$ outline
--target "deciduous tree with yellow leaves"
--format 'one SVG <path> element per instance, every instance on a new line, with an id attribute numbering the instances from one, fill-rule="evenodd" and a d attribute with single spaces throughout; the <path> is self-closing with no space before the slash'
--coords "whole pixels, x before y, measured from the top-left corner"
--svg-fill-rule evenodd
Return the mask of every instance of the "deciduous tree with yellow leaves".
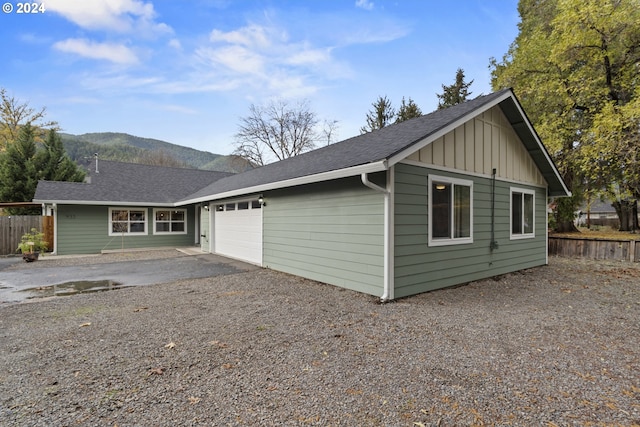
<path id="1" fill-rule="evenodd" d="M 513 87 L 528 115 L 574 194 L 572 198 L 560 201 L 556 214 L 557 230 L 571 229 L 574 211 L 585 197 L 604 196 L 613 200 L 620 219 L 622 231 L 637 228 L 637 201 L 640 197 L 640 135 L 640 0 L 520 0 L 518 8 L 521 19 L 518 36 L 501 61 L 493 59 L 491 64 L 493 89 Z"/>
<path id="2" fill-rule="evenodd" d="M 28 103 L 19 101 L 15 97 L 8 94 L 5 88 L 0 88 L 0 152 L 6 151 L 8 145 L 17 140 L 21 126 L 28 124 L 33 127 L 36 142 L 41 142 L 47 129 L 53 129 L 58 130 L 58 124 L 53 121 L 49 121 L 45 120 L 46 110 L 44 107 L 38 110 L 30 107 Z"/>

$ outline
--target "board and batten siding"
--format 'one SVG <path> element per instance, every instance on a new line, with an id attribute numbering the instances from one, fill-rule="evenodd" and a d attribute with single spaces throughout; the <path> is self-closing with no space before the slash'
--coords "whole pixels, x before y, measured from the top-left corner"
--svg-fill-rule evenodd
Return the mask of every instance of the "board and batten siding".
<path id="1" fill-rule="evenodd" d="M 263 210 L 263 245 L 264 266 L 273 269 L 376 296 L 383 294 L 384 260 L 384 195 L 366 187 L 356 178 L 348 178 L 324 183 L 311 184 L 289 189 L 270 192 L 265 195 L 266 204 Z"/>
<path id="2" fill-rule="evenodd" d="M 497 178 L 529 183 L 546 188 L 546 182 L 539 170 L 499 106 L 496 106 L 444 135 L 411 155 L 406 160 L 479 174 L 490 175 L 495 167 L 497 174 Z"/>
<path id="3" fill-rule="evenodd" d="M 407 164 L 397 164 L 395 170 L 395 191 L 394 210 L 395 232 L 394 260 L 395 266 L 395 298 L 401 297 L 546 264 L 547 258 L 546 189 L 497 179 L 495 187 L 495 219 L 494 238 L 498 245 L 497 249 L 491 250 L 491 223 L 492 179 Z M 428 178 L 429 174 L 473 181 L 473 243 L 444 246 L 428 246 L 429 217 L 428 202 Z M 510 203 L 512 186 L 535 191 L 535 238 L 510 240 Z"/>
<path id="4" fill-rule="evenodd" d="M 147 235 L 127 235 L 109 236 L 108 230 L 109 218 L 109 206 L 77 205 L 57 205 L 57 255 L 78 254 L 96 254 L 104 250 L 112 250 L 136 248 L 171 247 L 192 246 L 194 241 L 194 222 L 195 212 L 193 206 L 187 207 L 187 233 L 171 235 L 153 235 L 152 229 L 153 225 L 153 208 L 128 207 L 124 206 L 110 206 L 134 209 L 147 209 Z"/>

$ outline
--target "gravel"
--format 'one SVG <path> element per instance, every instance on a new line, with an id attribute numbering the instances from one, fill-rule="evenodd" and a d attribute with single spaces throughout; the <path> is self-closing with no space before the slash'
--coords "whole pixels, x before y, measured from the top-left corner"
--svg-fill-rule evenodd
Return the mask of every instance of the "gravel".
<path id="1" fill-rule="evenodd" d="M 588 425 L 640 425 L 640 266 L 636 264 L 552 258 L 549 265 L 382 304 L 376 298 L 270 270 L 260 270 L 212 278 L 191 280 L 0 306 L 0 425 L 51 426 L 303 425 L 366 426 L 536 425 L 551 426 Z M 103 257 L 38 262 L 36 268 L 46 268 L 47 263 L 102 262 Z M 144 252 L 130 257 L 163 257 Z"/>

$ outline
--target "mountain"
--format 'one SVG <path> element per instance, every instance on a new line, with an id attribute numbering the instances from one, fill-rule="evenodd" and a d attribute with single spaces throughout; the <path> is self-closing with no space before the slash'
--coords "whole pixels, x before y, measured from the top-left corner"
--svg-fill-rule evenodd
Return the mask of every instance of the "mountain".
<path id="1" fill-rule="evenodd" d="M 155 139 L 134 136 L 124 133 L 105 132 L 101 133 L 89 133 L 78 135 L 59 133 L 66 151 L 71 159 L 81 164 L 88 158 L 92 158 L 96 152 L 101 159 L 134 162 L 144 158 L 160 157 L 175 160 L 174 166 L 179 165 L 200 169 L 223 171 L 238 172 L 245 169 L 238 167 L 237 156 L 227 156 L 194 149 Z"/>

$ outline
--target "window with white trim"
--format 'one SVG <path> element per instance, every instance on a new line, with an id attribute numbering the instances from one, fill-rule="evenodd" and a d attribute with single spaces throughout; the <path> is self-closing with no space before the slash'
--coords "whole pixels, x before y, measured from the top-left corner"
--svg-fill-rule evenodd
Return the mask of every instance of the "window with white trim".
<path id="1" fill-rule="evenodd" d="M 153 234 L 187 234 L 187 229 L 186 220 L 187 214 L 185 209 L 154 209 L 154 223 Z"/>
<path id="2" fill-rule="evenodd" d="M 473 181 L 429 175 L 429 231 L 428 242 L 429 246 L 473 243 Z"/>
<path id="3" fill-rule="evenodd" d="M 512 187 L 510 192 L 511 196 L 511 210 L 510 233 L 511 239 L 530 238 L 535 237 L 535 192 L 531 190 Z"/>
<path id="4" fill-rule="evenodd" d="M 123 234 L 134 235 L 147 235 L 147 209 L 141 209 L 115 208 L 109 208 L 109 235 L 119 235 Z"/>

